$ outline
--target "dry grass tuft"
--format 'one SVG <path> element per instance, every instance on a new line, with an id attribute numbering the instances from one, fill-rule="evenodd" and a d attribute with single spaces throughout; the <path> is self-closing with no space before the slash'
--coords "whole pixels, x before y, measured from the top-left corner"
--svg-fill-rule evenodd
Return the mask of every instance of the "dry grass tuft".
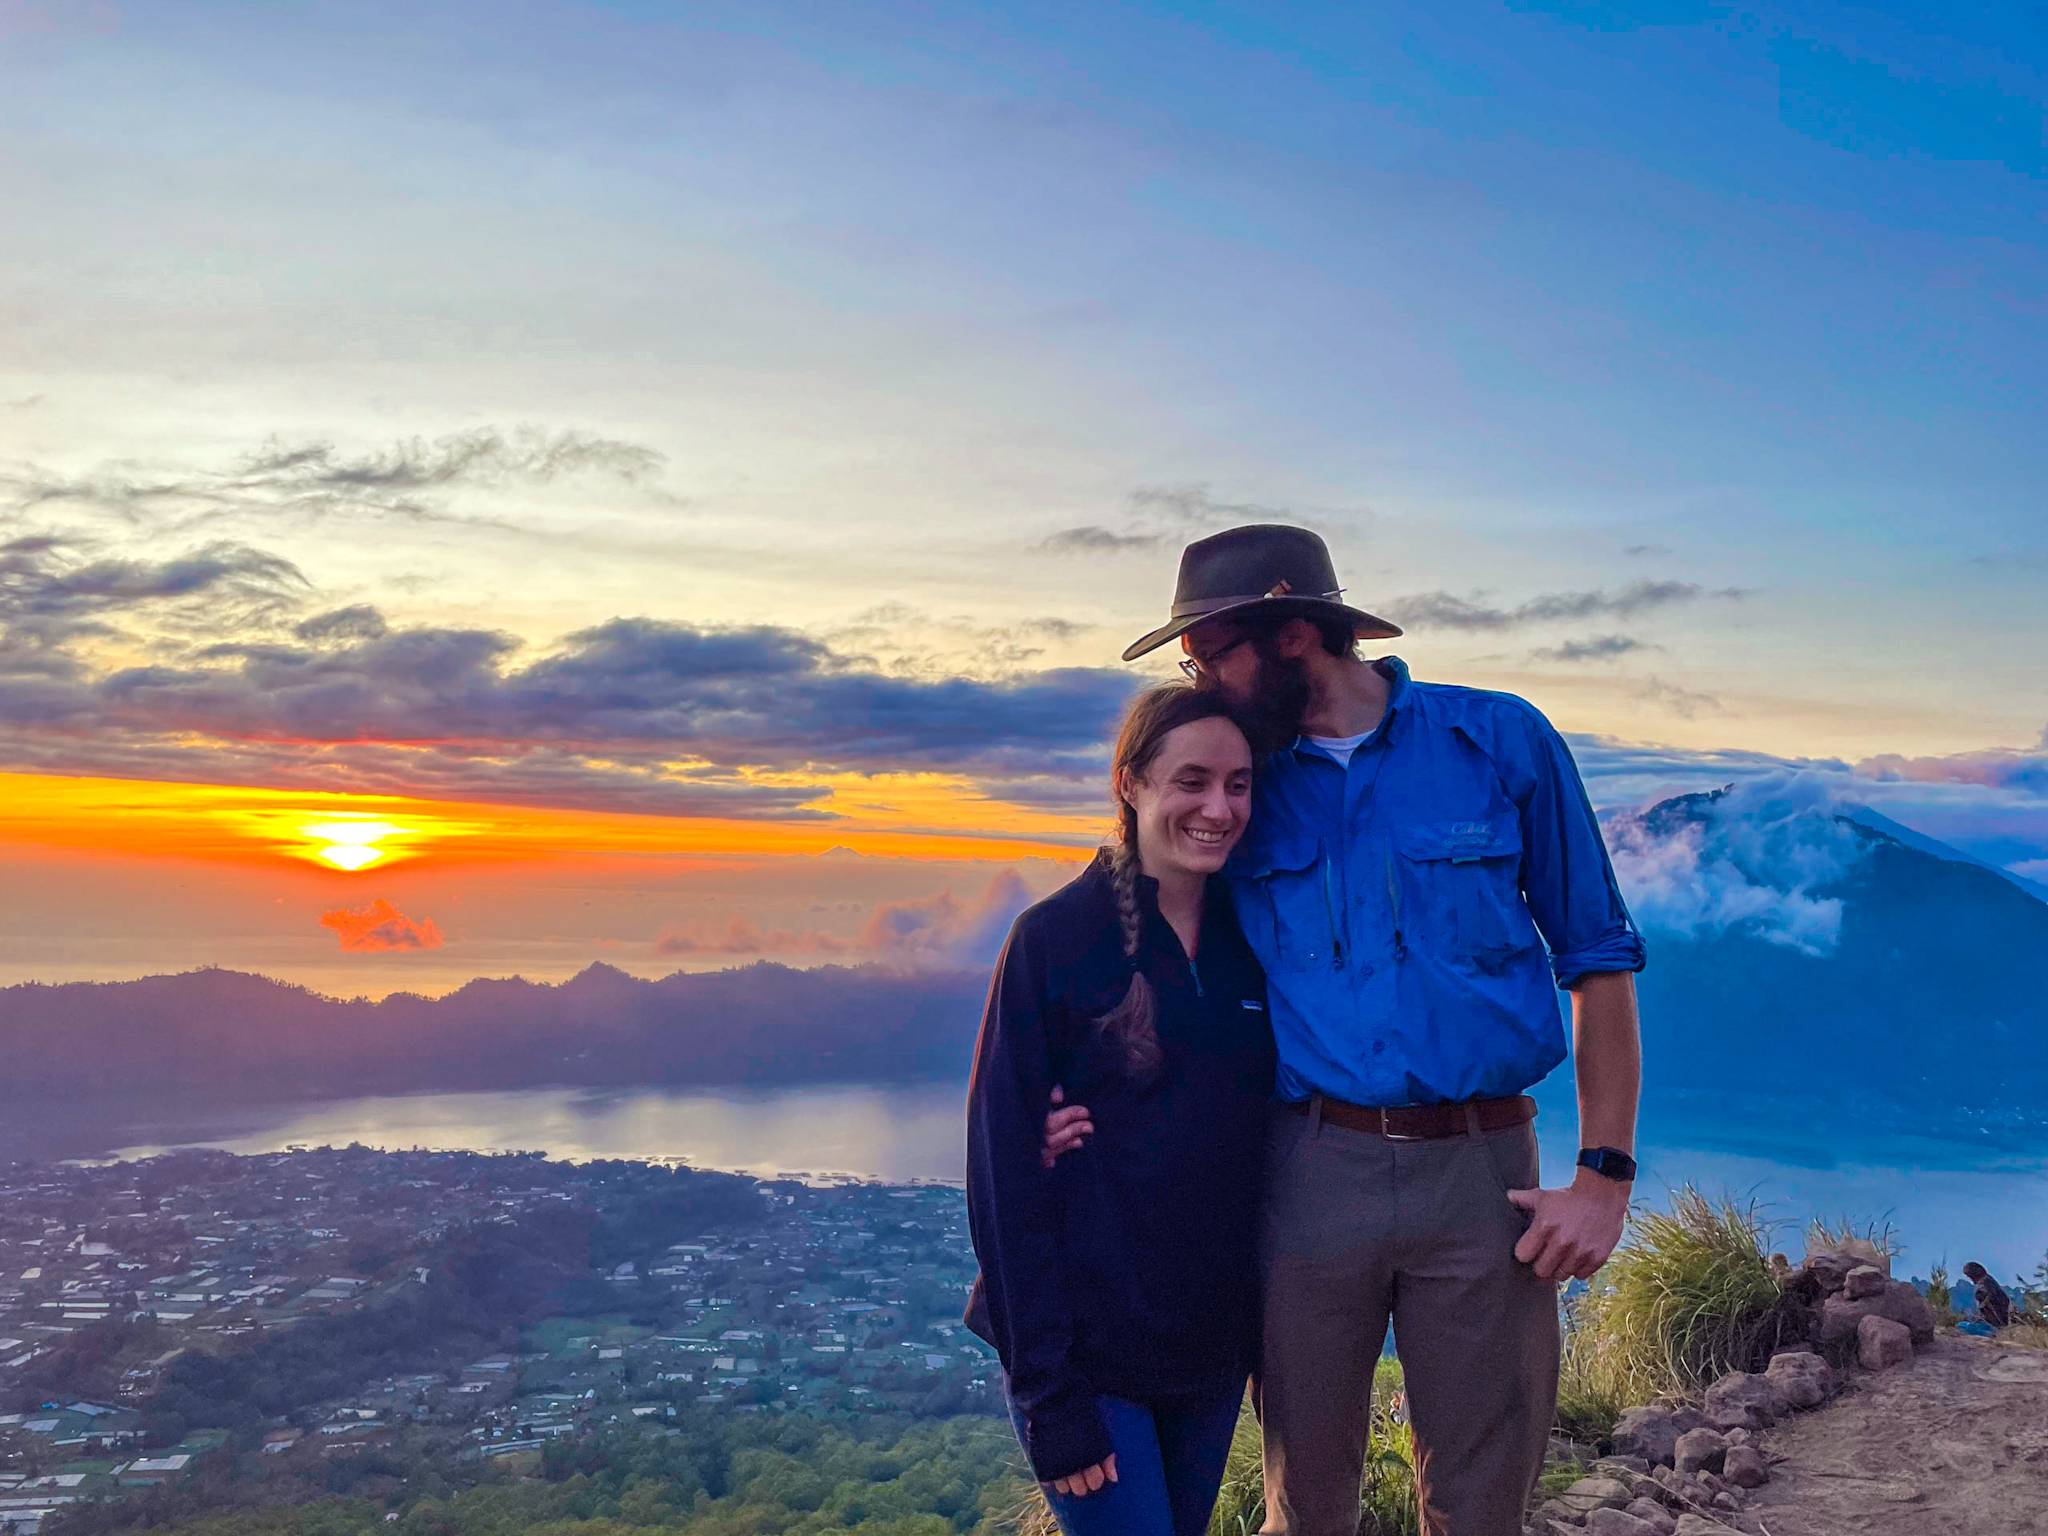
<path id="1" fill-rule="evenodd" d="M 1693 1393 L 1728 1370 L 1749 1369 L 1768 1340 L 1782 1295 L 1768 1264 L 1768 1227 L 1752 1204 L 1711 1200 L 1689 1186 L 1674 1193 L 1670 1213 L 1637 1212 L 1627 1238 L 1575 1308 L 1565 1343 L 1559 1398 L 1559 1425 L 1577 1440 L 1603 1439 L 1624 1407 Z"/>

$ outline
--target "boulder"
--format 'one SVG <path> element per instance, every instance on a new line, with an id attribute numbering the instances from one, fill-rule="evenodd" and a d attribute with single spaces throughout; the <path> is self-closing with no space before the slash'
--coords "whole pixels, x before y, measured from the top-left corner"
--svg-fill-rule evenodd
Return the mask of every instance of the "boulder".
<path id="1" fill-rule="evenodd" d="M 1932 1307 L 1907 1281 L 1891 1282 L 1879 1295 L 1855 1299 L 1840 1296 L 1830 1297 L 1822 1306 L 1819 1341 L 1824 1346 L 1846 1346 L 1854 1343 L 1861 1320 L 1869 1316 L 1883 1317 L 1907 1327 L 1917 1345 L 1931 1342 L 1936 1328 L 1936 1319 Z"/>
<path id="2" fill-rule="evenodd" d="M 1725 1489 L 1715 1493 L 1711 1501 L 1711 1508 L 1726 1513 L 1733 1513 L 1739 1511 L 1742 1505 L 1732 1492 Z"/>
<path id="3" fill-rule="evenodd" d="M 1727 1482 L 1737 1488 L 1752 1489 L 1761 1486 L 1769 1480 L 1768 1468 L 1760 1450 L 1752 1445 L 1730 1446 L 1726 1453 L 1722 1475 Z"/>
<path id="4" fill-rule="evenodd" d="M 1858 1325 L 1864 1317 L 1881 1315 L 1882 1298 L 1870 1298 L 1854 1301 L 1836 1295 L 1824 1301 L 1815 1340 L 1824 1348 L 1837 1348 L 1845 1344 L 1853 1346 Z"/>
<path id="5" fill-rule="evenodd" d="M 1889 1279 L 1891 1272 L 1891 1256 L 1871 1240 L 1862 1238 L 1848 1237 L 1833 1242 L 1820 1251 L 1828 1254 L 1837 1260 L 1846 1262 L 1850 1268 L 1865 1265 L 1877 1268 Z"/>
<path id="6" fill-rule="evenodd" d="M 1639 1497 L 1626 1507 L 1626 1512 L 1632 1514 L 1655 1530 L 1659 1536 L 1673 1536 L 1676 1526 L 1674 1515 L 1653 1499 Z"/>
<path id="7" fill-rule="evenodd" d="M 1767 1374 L 1736 1372 L 1725 1376 L 1708 1387 L 1705 1396 L 1706 1410 L 1710 1420 L 1718 1415 L 1736 1416 L 1746 1411 L 1755 1421 L 1742 1423 L 1740 1427 L 1752 1428 L 1772 1423 L 1787 1411 L 1787 1403 Z"/>
<path id="8" fill-rule="evenodd" d="M 1720 1432 L 1711 1428 L 1699 1428 L 1688 1431 L 1678 1439 L 1674 1452 L 1674 1465 L 1679 1473 L 1686 1474 L 1715 1469 L 1722 1465 L 1726 1450 L 1726 1441 Z"/>
<path id="9" fill-rule="evenodd" d="M 1857 1329 L 1858 1361 L 1865 1369 L 1874 1371 L 1883 1370 L 1910 1360 L 1913 1353 L 1913 1340 L 1911 1332 L 1905 1325 L 1885 1317 L 1872 1315 L 1862 1318 Z"/>
<path id="10" fill-rule="evenodd" d="M 1845 1277 L 1841 1294 L 1852 1301 L 1882 1294 L 1888 1287 L 1890 1283 L 1884 1271 L 1872 1265 L 1864 1264 L 1850 1270 Z"/>
<path id="11" fill-rule="evenodd" d="M 1584 1515 L 1596 1508 L 1605 1507 L 1621 1508 L 1634 1496 L 1628 1484 L 1612 1478 L 1592 1476 L 1581 1478 L 1557 1495 L 1557 1500 L 1579 1515 Z"/>
<path id="12" fill-rule="evenodd" d="M 1785 1352 L 1773 1356 L 1764 1374 L 1775 1385 L 1790 1410 L 1808 1410 L 1820 1406 L 1831 1395 L 1834 1385 L 1832 1368 L 1819 1355 L 1808 1352 Z"/>
<path id="13" fill-rule="evenodd" d="M 1916 1345 L 1923 1345 L 1933 1341 L 1938 1321 L 1931 1305 L 1908 1281 L 1894 1281 L 1882 1297 L 1883 1309 L 1881 1315 L 1908 1328 Z"/>
<path id="14" fill-rule="evenodd" d="M 1589 1536 L 1658 1536 L 1657 1528 L 1622 1509 L 1601 1508 L 1595 1510 L 1587 1517 L 1584 1527 Z"/>
<path id="15" fill-rule="evenodd" d="M 1826 1298 L 1842 1294 L 1851 1271 L 1865 1267 L 1875 1268 L 1888 1281 L 1890 1277 L 1890 1259 L 1872 1243 L 1858 1239 L 1851 1239 L 1810 1251 L 1797 1268 L 1783 1271 L 1773 1270 L 1785 1295 L 1806 1307 L 1815 1307 Z"/>
<path id="16" fill-rule="evenodd" d="M 1595 1460 L 1592 1470 L 1596 1473 L 1619 1476 L 1622 1472 L 1639 1476 L 1648 1474 L 1651 1470 L 1649 1462 L 1645 1458 L 1623 1455 L 1611 1455 Z"/>
<path id="17" fill-rule="evenodd" d="M 1723 1523 L 1689 1512 L 1678 1515 L 1674 1536 L 1725 1536 L 1728 1529 Z"/>
<path id="18" fill-rule="evenodd" d="M 1705 1415 L 1689 1407 L 1672 1408 L 1645 1406 L 1626 1410 L 1617 1422 L 1612 1437 L 1615 1454 L 1642 1460 L 1653 1467 L 1671 1464 L 1679 1436 L 1691 1429 L 1708 1426 Z"/>
<path id="19" fill-rule="evenodd" d="M 1706 1416 L 1711 1427 L 1725 1434 L 1733 1432 L 1751 1432 L 1762 1427 L 1762 1421 L 1755 1412 L 1748 1408 L 1728 1405 L 1720 1405 L 1707 1411 Z"/>
<path id="20" fill-rule="evenodd" d="M 1730 1448 L 1750 1444 L 1754 1441 L 1754 1434 L 1747 1428 L 1736 1428 L 1725 1432 L 1724 1437 Z"/>
<path id="21" fill-rule="evenodd" d="M 1821 1295 L 1833 1295 L 1842 1291 L 1849 1269 L 1856 1267 L 1856 1262 L 1844 1256 L 1824 1251 L 1808 1255 L 1793 1273 L 1795 1281 L 1801 1277 L 1808 1279 Z"/>

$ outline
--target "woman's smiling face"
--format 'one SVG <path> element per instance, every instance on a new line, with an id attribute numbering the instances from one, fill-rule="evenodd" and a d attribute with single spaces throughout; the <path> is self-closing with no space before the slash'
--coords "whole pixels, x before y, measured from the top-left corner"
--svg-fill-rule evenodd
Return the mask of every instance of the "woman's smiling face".
<path id="1" fill-rule="evenodd" d="M 1154 878 L 1180 873 L 1204 878 L 1220 869 L 1242 835 L 1249 818 L 1252 768 L 1250 748 L 1241 730 L 1226 718 L 1209 718 L 1186 723 L 1167 733 L 1141 776 L 1127 774 L 1119 790 L 1135 811 L 1141 867 Z"/>

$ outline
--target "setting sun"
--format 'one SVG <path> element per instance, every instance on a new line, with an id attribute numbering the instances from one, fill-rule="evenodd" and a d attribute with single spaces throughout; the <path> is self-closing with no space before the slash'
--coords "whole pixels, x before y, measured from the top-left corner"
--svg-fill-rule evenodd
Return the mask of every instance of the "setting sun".
<path id="1" fill-rule="evenodd" d="M 383 838 L 401 833 L 405 830 L 383 820 L 356 822 L 335 822 L 309 826 L 302 829 L 305 835 L 320 845 L 315 850 L 315 856 L 334 867 L 353 872 L 369 868 L 388 860 L 389 852 L 377 846 Z"/>

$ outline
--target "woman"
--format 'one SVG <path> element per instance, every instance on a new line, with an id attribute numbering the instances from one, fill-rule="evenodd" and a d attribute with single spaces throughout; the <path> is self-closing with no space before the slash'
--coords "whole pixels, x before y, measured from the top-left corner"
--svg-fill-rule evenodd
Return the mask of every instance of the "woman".
<path id="1" fill-rule="evenodd" d="M 1118 835 L 1079 877 L 1019 917 L 998 964 L 980 1035 L 969 1099 L 968 1198 L 971 1234 L 981 1267 L 966 1320 L 1001 1355 L 1011 1415 L 1034 1474 L 1067 1536 L 1198 1536 L 1215 1501 L 1257 1339 L 1256 1215 L 1274 1062 L 1262 973 L 1241 935 L 1219 870 L 1243 833 L 1250 807 L 1251 752 L 1221 699 L 1178 684 L 1147 691 L 1132 704 L 1117 741 L 1112 771 Z M 1090 1105 L 1095 1132 L 1088 1144 L 1049 1167 L 1040 1156 L 1045 1108 L 1055 1084 Z"/>

